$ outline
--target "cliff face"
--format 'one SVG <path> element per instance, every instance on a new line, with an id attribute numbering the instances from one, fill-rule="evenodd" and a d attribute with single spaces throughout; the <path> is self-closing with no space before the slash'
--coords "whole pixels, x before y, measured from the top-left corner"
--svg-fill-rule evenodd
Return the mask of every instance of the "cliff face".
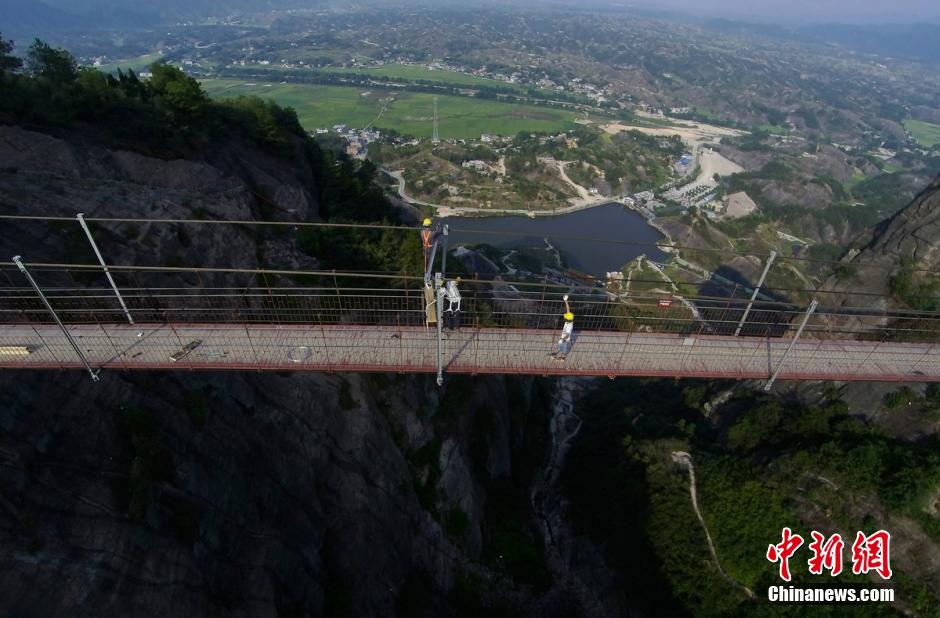
<path id="1" fill-rule="evenodd" d="M 113 370 L 95 385 L 81 372 L 5 372 L 0 379 L 0 547 L 0 613 L 16 615 L 73 615 L 77 614 L 298 616 L 445 615 L 488 607 L 549 609 L 576 606 L 531 591 L 546 587 L 539 530 L 530 509 L 529 490 L 549 445 L 546 391 L 529 380 L 451 378 L 441 391 L 427 377 L 390 375 L 121 373 Z M 6 214 L 178 218 L 310 220 L 318 217 L 316 177 L 301 154 L 286 161 L 234 141 L 209 146 L 185 159 L 169 160 L 108 148 L 79 132 L 44 133 L 0 125 L 0 209 Z M 112 264 L 259 267 L 313 267 L 316 261 L 296 251 L 292 235 L 239 226 L 163 226 L 94 224 L 95 237 Z M 0 238 L 7 255 L 22 254 L 27 262 L 95 263 L 77 225 L 2 221 Z"/>
<path id="2" fill-rule="evenodd" d="M 513 473 L 511 437 L 523 431 L 509 416 L 504 385 L 494 382 L 464 410 L 468 415 L 442 423 L 432 380 L 378 376 L 264 375 L 106 374 L 96 386 L 77 373 L 4 375 L 0 400 L 0 450 L 2 454 L 2 544 L 0 596 L 5 614 L 70 615 L 82 608 L 122 615 L 199 615 L 220 613 L 249 616 L 302 615 L 396 615 L 396 608 L 418 599 L 420 608 L 432 614 L 448 613 L 447 594 L 459 576 L 498 577 L 472 562 L 480 553 L 487 480 Z M 480 421 L 495 427 L 493 433 L 474 444 Z M 462 528 L 447 525 L 460 511 L 466 518 Z"/>
<path id="3" fill-rule="evenodd" d="M 861 247 L 842 261 L 850 268 L 848 276 L 830 278 L 824 288 L 835 292 L 833 296 L 826 295 L 820 300 L 838 306 L 865 307 L 884 309 L 898 306 L 897 298 L 892 300 L 892 277 L 904 269 L 906 264 L 912 264 L 918 272 L 927 275 L 940 272 L 940 175 L 919 194 L 910 205 L 877 226 L 856 244 Z M 865 292 L 868 296 L 846 295 L 850 292 Z"/>
<path id="4" fill-rule="evenodd" d="M 76 132 L 61 132 L 55 135 L 0 124 L 0 207 L 5 214 L 71 216 L 83 211 L 87 217 L 160 218 L 303 221 L 317 219 L 316 181 L 299 147 L 289 162 L 235 140 L 209 145 L 187 159 L 165 160 L 134 152 L 110 150 L 92 138 Z M 257 267 L 262 258 L 288 267 L 306 259 L 294 252 L 291 241 L 263 237 L 258 228 L 229 226 L 177 226 L 141 224 L 95 225 L 96 239 L 107 259 L 114 264 Z M 3 250 L 11 256 L 21 252 L 25 260 L 70 263 L 95 263 L 95 259 L 76 224 L 55 224 L 0 221 Z"/>

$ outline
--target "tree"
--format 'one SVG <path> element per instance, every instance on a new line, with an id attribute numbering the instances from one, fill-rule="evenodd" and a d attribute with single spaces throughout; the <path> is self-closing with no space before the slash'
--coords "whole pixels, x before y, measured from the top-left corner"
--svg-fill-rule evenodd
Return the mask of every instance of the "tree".
<path id="1" fill-rule="evenodd" d="M 22 59 L 12 55 L 12 51 L 14 46 L 12 40 L 10 41 L 4 40 L 0 35 L 0 73 L 8 71 L 14 71 L 18 69 L 22 66 Z"/>
<path id="2" fill-rule="evenodd" d="M 74 57 L 66 50 L 53 48 L 41 40 L 37 38 L 27 51 L 27 65 L 29 70 L 33 75 L 47 79 L 51 82 L 60 85 L 74 82 L 79 74 L 78 65 Z"/>
<path id="3" fill-rule="evenodd" d="M 177 68 L 166 64 L 154 64 L 152 68 L 152 77 L 150 81 L 150 86 L 157 96 L 158 101 L 173 112 L 182 116 L 190 118 L 198 116 L 204 109 L 208 99 L 197 81 Z"/>
<path id="4" fill-rule="evenodd" d="M 147 99 L 148 90 L 146 86 L 131 68 L 125 74 L 121 69 L 117 69 L 117 85 L 126 97 L 134 99 L 143 100 Z"/>
<path id="5" fill-rule="evenodd" d="M 117 87 L 117 81 L 111 76 L 93 68 L 82 67 L 79 71 L 79 75 L 76 81 L 78 87 L 74 95 L 77 109 L 93 115 L 107 110 L 109 105 L 122 97 L 122 93 Z"/>

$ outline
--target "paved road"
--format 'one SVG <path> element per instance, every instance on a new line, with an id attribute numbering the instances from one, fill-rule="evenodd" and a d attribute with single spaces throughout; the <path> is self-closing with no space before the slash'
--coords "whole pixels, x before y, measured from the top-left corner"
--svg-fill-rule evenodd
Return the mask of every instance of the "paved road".
<path id="1" fill-rule="evenodd" d="M 386 168 L 379 168 L 384 172 L 398 181 L 398 194 L 401 199 L 412 205 L 420 205 L 435 209 L 439 217 L 457 217 L 470 214 L 494 215 L 498 214 L 535 217 L 548 216 L 557 216 L 608 204 L 614 202 L 617 198 L 609 197 L 586 198 L 573 205 L 550 210 L 511 209 L 464 207 L 444 205 L 425 202 L 412 197 L 406 193 L 406 182 L 400 171 L 393 171 Z"/>
<path id="2" fill-rule="evenodd" d="M 403 328 L 374 326 L 164 325 L 132 325 L 72 326 L 69 330 L 93 367 L 111 369 L 187 369 L 436 372 L 437 331 L 418 327 Z M 577 333 L 572 352 L 563 363 L 549 357 L 557 334 L 551 330 L 483 329 L 445 332 L 444 359 L 446 372 L 557 375 L 725 377 L 743 379 L 766 379 L 778 365 L 790 340 L 716 336 L 687 337 L 664 334 L 593 332 Z M 868 342 L 807 340 L 796 343 L 779 377 L 783 379 L 878 380 L 891 381 L 940 381 L 940 346 L 931 344 L 903 344 Z M 80 360 L 56 325 L 0 325 L 0 368 L 81 368 Z M 174 362 L 171 357 L 193 341 L 202 341 L 187 355 Z M 24 355 L 18 346 L 26 346 L 30 353 Z"/>

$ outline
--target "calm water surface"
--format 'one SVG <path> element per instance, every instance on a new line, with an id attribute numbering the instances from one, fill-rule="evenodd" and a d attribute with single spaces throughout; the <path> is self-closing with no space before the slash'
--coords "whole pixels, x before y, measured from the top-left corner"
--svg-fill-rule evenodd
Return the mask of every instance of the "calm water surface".
<path id="1" fill-rule="evenodd" d="M 665 259 L 666 255 L 654 245 L 664 238 L 657 230 L 650 226 L 642 216 L 616 202 L 559 216 L 531 218 L 522 216 L 498 216 L 482 218 L 457 217 L 441 219 L 450 225 L 450 245 L 486 243 L 501 248 L 537 245 L 543 246 L 544 238 L 563 253 L 571 267 L 598 277 L 603 277 L 606 272 L 618 270 L 626 263 L 641 254 L 658 261 Z M 591 239 L 627 241 L 623 244 L 600 242 Z M 578 236 L 586 239 L 561 238 L 564 236 Z"/>

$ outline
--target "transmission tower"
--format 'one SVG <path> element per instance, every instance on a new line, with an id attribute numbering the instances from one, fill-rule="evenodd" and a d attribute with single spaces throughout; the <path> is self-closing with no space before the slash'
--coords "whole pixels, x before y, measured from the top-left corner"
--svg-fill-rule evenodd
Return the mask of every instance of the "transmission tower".
<path id="1" fill-rule="evenodd" d="M 432 143 L 436 144 L 440 141 L 439 137 L 438 122 L 438 96 L 435 95 L 433 98 L 433 122 Z"/>

